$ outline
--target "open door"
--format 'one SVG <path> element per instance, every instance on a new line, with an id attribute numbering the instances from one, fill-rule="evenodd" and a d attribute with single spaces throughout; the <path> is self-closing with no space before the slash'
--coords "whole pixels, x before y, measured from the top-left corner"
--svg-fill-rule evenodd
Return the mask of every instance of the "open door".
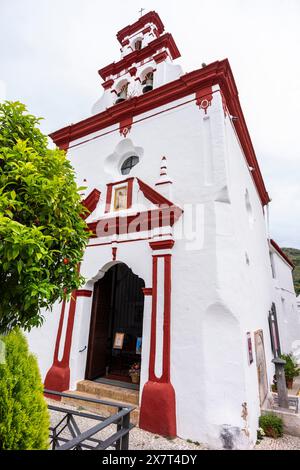
<path id="1" fill-rule="evenodd" d="M 130 268 L 123 263 L 118 263 L 110 268 L 100 280 L 95 282 L 91 314 L 90 329 L 85 378 L 89 380 L 97 379 L 104 377 L 109 380 L 115 380 L 127 382 L 131 382 L 130 371 L 133 365 L 137 368 L 141 363 L 144 299 L 144 295 L 142 289 L 145 285 L 144 281 L 132 272 Z M 122 338 L 121 345 L 115 340 Z"/>
<path id="2" fill-rule="evenodd" d="M 86 379 L 91 380 L 105 374 L 106 360 L 107 343 L 109 324 L 109 320 L 111 300 L 111 290 L 112 286 L 111 277 L 108 272 L 104 277 L 95 283 L 94 290 L 91 317 L 90 331 L 86 373 Z"/>

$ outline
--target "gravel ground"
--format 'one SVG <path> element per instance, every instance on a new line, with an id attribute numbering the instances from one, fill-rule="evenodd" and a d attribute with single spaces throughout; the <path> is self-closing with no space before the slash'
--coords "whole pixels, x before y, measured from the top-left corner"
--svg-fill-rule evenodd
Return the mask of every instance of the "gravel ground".
<path id="1" fill-rule="evenodd" d="M 259 444 L 255 446 L 255 450 L 300 450 L 300 438 L 288 435 L 284 435 L 282 438 L 274 439 L 266 437 Z"/>
<path id="2" fill-rule="evenodd" d="M 169 439 L 147 432 L 135 427 L 130 433 L 129 448 L 132 450 L 209 450 L 206 446 L 202 444 L 188 441 L 179 438 Z M 274 439 L 265 437 L 260 443 L 255 446 L 255 450 L 300 450 L 300 438 L 288 435 L 284 435 L 282 438 Z M 84 431 L 100 422 L 99 421 L 78 417 L 76 417 L 76 422 L 79 427 L 80 431 Z M 103 441 L 110 436 L 116 429 L 116 425 L 111 425 L 93 437 L 101 438 Z M 57 425 L 64 415 L 58 412 L 51 411 L 51 425 Z M 70 431 L 66 430 L 61 434 L 65 437 L 71 437 Z M 48 402 L 56 406 L 60 406 L 58 402 L 48 399 L 47 400 Z M 76 407 L 69 405 L 61 405 L 65 408 L 76 409 Z M 84 412 L 89 413 L 85 409 Z"/>
<path id="3" fill-rule="evenodd" d="M 206 450 L 205 446 L 199 443 L 189 442 L 179 438 L 169 439 L 147 432 L 135 427 L 130 431 L 129 446 L 130 450 Z M 81 432 L 86 430 L 101 422 L 96 420 L 78 417 L 75 418 L 78 426 Z M 110 436 L 116 429 L 116 425 L 111 425 L 95 435 L 94 437 L 104 440 Z M 51 426 L 56 426 L 65 414 L 55 411 L 50 411 L 51 422 Z M 76 410 L 76 407 L 69 405 L 61 405 L 56 401 L 47 398 L 48 403 L 58 406 L 62 406 L 65 408 Z M 70 431 L 66 428 L 61 435 L 67 438 L 71 437 Z M 84 410 L 85 413 L 89 413 L 88 411 Z M 90 412 L 92 413 L 97 414 L 96 412 Z M 80 409 L 76 411 L 82 411 Z"/>

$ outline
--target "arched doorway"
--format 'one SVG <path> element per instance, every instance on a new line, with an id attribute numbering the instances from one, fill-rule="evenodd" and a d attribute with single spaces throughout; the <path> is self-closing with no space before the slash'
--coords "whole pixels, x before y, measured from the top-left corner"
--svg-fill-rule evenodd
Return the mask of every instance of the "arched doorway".
<path id="1" fill-rule="evenodd" d="M 112 266 L 101 279 L 95 282 L 91 315 L 90 329 L 86 373 L 86 379 L 93 380 L 104 378 L 107 380 L 130 383 L 129 370 L 133 364 L 141 364 L 141 353 L 143 322 L 144 296 L 142 289 L 145 285 L 144 281 L 133 273 L 129 267 L 123 263 L 119 263 Z"/>

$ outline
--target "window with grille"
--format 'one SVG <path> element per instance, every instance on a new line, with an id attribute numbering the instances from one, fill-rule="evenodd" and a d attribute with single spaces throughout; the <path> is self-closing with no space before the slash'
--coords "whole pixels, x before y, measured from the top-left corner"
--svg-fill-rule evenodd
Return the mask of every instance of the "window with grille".
<path id="1" fill-rule="evenodd" d="M 121 172 L 124 176 L 125 175 L 129 174 L 131 170 L 139 161 L 139 157 L 137 156 L 130 156 L 124 161 L 121 167 Z"/>

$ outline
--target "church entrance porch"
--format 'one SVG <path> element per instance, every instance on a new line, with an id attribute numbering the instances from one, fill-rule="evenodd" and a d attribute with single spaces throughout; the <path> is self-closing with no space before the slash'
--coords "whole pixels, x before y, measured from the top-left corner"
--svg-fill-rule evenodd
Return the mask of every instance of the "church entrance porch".
<path id="1" fill-rule="evenodd" d="M 114 385 L 138 389 L 140 374 L 144 302 L 144 295 L 142 289 L 145 285 L 144 281 L 132 272 L 130 268 L 122 262 L 111 267 L 100 280 L 95 283 L 94 287 L 86 371 L 85 378 L 109 385 Z"/>

